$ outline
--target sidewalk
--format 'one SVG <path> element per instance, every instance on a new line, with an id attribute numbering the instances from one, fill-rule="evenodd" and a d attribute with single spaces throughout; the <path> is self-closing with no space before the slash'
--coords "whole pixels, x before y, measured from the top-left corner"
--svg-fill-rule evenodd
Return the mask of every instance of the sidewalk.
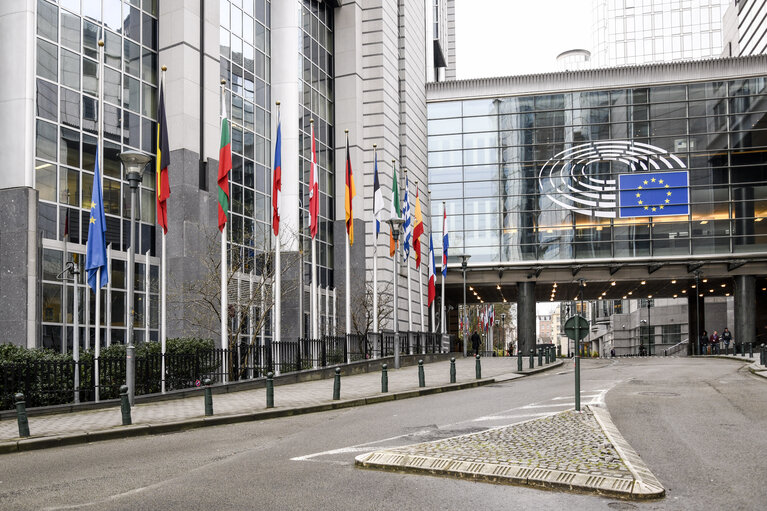
<path id="1" fill-rule="evenodd" d="M 264 388 L 213 395 L 213 417 L 204 417 L 203 395 L 176 400 L 139 404 L 132 408 L 132 426 L 122 426 L 120 406 L 97 410 L 29 417 L 30 438 L 19 439 L 16 419 L 0 421 L 0 454 L 12 452 L 150 434 L 161 434 L 193 428 L 286 416 L 407 398 L 522 378 L 526 375 L 561 366 L 562 360 L 517 374 L 517 357 L 481 358 L 482 379 L 476 379 L 474 358 L 456 358 L 456 384 L 449 384 L 449 361 L 424 364 L 426 388 L 418 388 L 418 366 L 412 366 L 388 370 L 388 394 L 381 394 L 381 371 L 341 377 L 341 400 L 332 401 L 333 379 L 316 380 L 274 387 L 274 408 L 266 409 L 266 393 Z M 527 368 L 526 358 L 523 367 Z"/>
<path id="2" fill-rule="evenodd" d="M 741 362 L 750 363 L 749 370 L 756 375 L 767 379 L 767 367 L 760 364 L 760 353 L 756 349 L 753 353 L 753 358 L 750 357 L 748 353 L 735 355 L 724 354 L 708 355 L 704 355 L 701 357 L 720 358 L 742 361 Z"/>

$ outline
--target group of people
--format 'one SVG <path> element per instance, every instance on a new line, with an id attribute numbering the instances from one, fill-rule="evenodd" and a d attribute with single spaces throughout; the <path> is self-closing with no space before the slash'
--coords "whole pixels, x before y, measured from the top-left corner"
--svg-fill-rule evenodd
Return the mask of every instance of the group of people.
<path id="1" fill-rule="evenodd" d="M 709 336 L 706 330 L 702 330 L 699 340 L 700 354 L 719 354 L 722 342 L 726 353 L 730 345 L 733 341 L 732 334 L 726 326 L 721 335 L 716 330 Z"/>

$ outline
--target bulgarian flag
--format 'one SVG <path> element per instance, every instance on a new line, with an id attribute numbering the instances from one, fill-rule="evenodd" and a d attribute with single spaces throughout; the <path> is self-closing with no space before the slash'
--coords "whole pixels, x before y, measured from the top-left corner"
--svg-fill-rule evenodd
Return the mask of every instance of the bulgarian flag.
<path id="1" fill-rule="evenodd" d="M 218 212 L 218 225 L 219 229 L 222 233 L 226 224 L 229 205 L 229 173 L 232 168 L 230 125 L 227 116 L 225 97 L 222 93 L 222 104 L 221 139 L 219 155 L 218 180 L 218 201 L 219 205 Z"/>
<path id="2" fill-rule="evenodd" d="M 420 237 L 424 232 L 423 220 L 421 210 L 418 187 L 417 185 L 415 207 L 415 224 L 413 234 L 413 246 L 416 258 L 416 267 L 420 269 L 421 261 L 421 248 Z"/>

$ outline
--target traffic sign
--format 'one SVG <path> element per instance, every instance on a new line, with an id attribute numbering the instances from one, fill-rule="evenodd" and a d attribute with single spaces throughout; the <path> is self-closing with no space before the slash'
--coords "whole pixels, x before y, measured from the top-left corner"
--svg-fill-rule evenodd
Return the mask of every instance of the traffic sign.
<path id="1" fill-rule="evenodd" d="M 580 315 L 574 315 L 567 320 L 564 327 L 567 337 L 576 341 L 580 341 L 588 335 L 589 331 L 589 322 L 585 318 Z M 578 327 L 578 338 L 576 338 L 576 324 Z"/>

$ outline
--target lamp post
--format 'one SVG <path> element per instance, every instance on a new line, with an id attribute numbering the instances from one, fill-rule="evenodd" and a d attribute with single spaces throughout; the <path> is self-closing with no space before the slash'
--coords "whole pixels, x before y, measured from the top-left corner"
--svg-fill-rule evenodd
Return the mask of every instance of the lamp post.
<path id="1" fill-rule="evenodd" d="M 394 344 L 394 369 L 400 369 L 400 346 L 398 328 L 398 256 L 396 250 L 393 258 L 394 264 L 394 295 L 393 318 Z M 389 219 L 388 223 L 390 224 L 391 231 L 395 246 L 397 246 L 401 226 L 404 222 L 404 220 L 398 216 Z"/>
<path id="2" fill-rule="evenodd" d="M 463 356 L 466 357 L 467 355 L 468 321 L 466 321 L 466 312 L 467 308 L 466 297 L 466 278 L 467 262 L 471 256 L 468 254 L 459 254 L 458 256 L 461 260 L 461 264 L 463 280 L 463 309 L 462 314 L 464 315 L 463 322 L 462 342 L 463 348 Z"/>
<path id="3" fill-rule="evenodd" d="M 128 151 L 118 154 L 125 169 L 125 174 L 131 189 L 130 222 L 130 242 L 128 254 L 128 272 L 127 303 L 129 308 L 126 355 L 126 384 L 128 388 L 129 405 L 133 406 L 135 401 L 135 357 L 134 334 L 134 322 L 135 318 L 134 299 L 135 243 L 136 239 L 135 232 L 135 222 L 136 202 L 138 191 L 138 186 L 141 181 L 146 164 L 152 159 L 149 155 L 135 151 Z"/>
<path id="4" fill-rule="evenodd" d="M 506 343 L 505 332 L 505 321 L 506 313 L 502 313 L 501 315 L 502 325 L 502 337 L 503 349 L 507 349 Z"/>

